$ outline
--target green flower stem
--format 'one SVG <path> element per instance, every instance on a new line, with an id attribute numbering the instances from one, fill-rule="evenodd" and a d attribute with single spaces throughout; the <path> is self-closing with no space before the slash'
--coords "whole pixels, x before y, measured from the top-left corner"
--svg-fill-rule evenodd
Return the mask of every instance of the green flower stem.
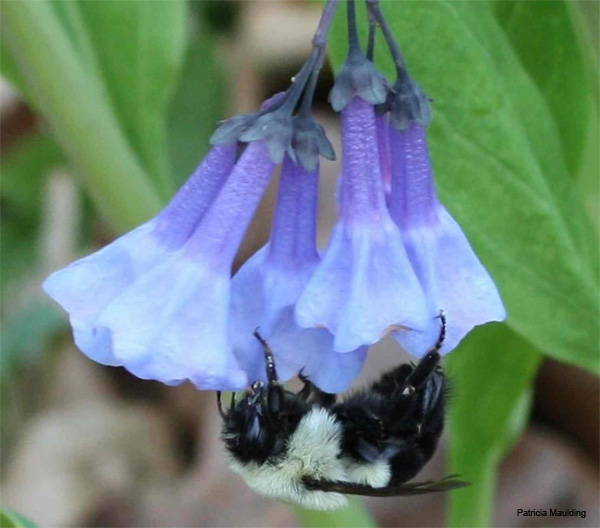
<path id="1" fill-rule="evenodd" d="M 466 451 L 451 450 L 451 463 L 452 467 L 466 468 L 460 478 L 471 482 L 471 486 L 449 492 L 449 519 L 447 525 L 453 528 L 469 527 L 473 528 L 493 526 L 494 516 L 494 500 L 497 474 L 497 469 L 501 458 L 499 452 L 494 453 L 484 452 L 479 460 L 474 462 L 472 455 L 468 455 L 464 461 L 460 459 L 460 454 Z"/>
<path id="2" fill-rule="evenodd" d="M 370 514 L 362 503 L 358 499 L 351 498 L 347 507 L 333 511 L 318 511 L 305 509 L 297 506 L 292 506 L 292 510 L 300 525 L 304 528 L 373 528 L 377 526 Z"/>
<path id="3" fill-rule="evenodd" d="M 0 526 L 3 528 L 37 528 L 37 525 L 28 519 L 24 517 L 20 514 L 10 509 L 2 508 L 0 511 Z"/>
<path id="4" fill-rule="evenodd" d="M 128 230 L 153 216 L 161 207 L 161 201 L 121 129 L 102 88 L 83 65 L 49 2 L 15 1 L 2 4 L 2 25 L 3 37 L 37 109 L 46 120 L 55 137 L 79 172 L 100 210 L 118 230 Z"/>

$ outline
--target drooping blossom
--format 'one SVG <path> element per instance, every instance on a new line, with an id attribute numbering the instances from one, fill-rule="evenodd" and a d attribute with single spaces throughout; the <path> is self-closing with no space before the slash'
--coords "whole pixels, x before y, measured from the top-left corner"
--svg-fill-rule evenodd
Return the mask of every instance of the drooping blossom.
<path id="1" fill-rule="evenodd" d="M 309 172 L 286 156 L 283 165 L 276 210 L 269 242 L 246 262 L 232 279 L 231 318 L 231 332 L 234 353 L 250 379 L 265 380 L 264 356 L 261 345 L 252 334 L 258 326 L 262 336 L 267 339 L 276 356 L 278 376 L 283 382 L 301 372 L 324 391 L 334 393 L 347 389 L 358 374 L 366 357 L 366 346 L 343 354 L 333 351 L 333 335 L 325 328 L 302 329 L 297 325 L 294 315 L 295 303 L 320 262 L 316 244 L 316 227 L 319 168 Z"/>
<path id="2" fill-rule="evenodd" d="M 335 335 L 334 350 L 344 352 L 376 342 L 394 329 L 402 329 L 415 334 L 429 327 L 429 316 L 422 288 L 409 261 L 399 229 L 390 217 L 385 201 L 378 149 L 374 110 L 373 105 L 359 97 L 355 97 L 342 112 L 342 128 L 343 162 L 340 191 L 340 220 L 334 228 L 327 250 L 297 303 L 296 310 L 297 320 L 302 327 L 325 327 Z"/>
<path id="3" fill-rule="evenodd" d="M 76 343 L 90 358 L 107 365 L 122 366 L 139 377 L 176 385 L 189 378 L 200 389 L 240 389 L 247 384 L 247 375 L 240 368 L 231 351 L 228 328 L 231 265 L 242 238 L 271 177 L 275 165 L 270 159 L 266 145 L 261 141 L 249 145 L 234 166 L 236 145 L 215 147 L 189 181 L 158 216 L 99 251 L 72 264 L 50 276 L 44 283 L 44 290 L 69 312 Z"/>
<path id="4" fill-rule="evenodd" d="M 413 123 L 403 132 L 390 124 L 388 129 L 392 156 L 392 188 L 389 202 L 391 215 L 400 228 L 411 263 L 425 292 L 431 321 L 442 311 L 446 314 L 447 326 L 446 337 L 441 352 L 446 353 L 454 349 L 468 332 L 476 326 L 492 321 L 503 321 L 507 315 L 495 283 L 475 254 L 461 228 L 438 199 L 427 144 L 425 127 Z M 439 322 L 429 325 L 429 332 L 395 332 L 394 336 L 404 349 L 419 358 L 429 350 L 439 334 Z"/>
<path id="5" fill-rule="evenodd" d="M 315 244 L 319 156 L 334 160 L 335 154 L 321 126 L 313 119 L 311 108 L 337 0 L 328 1 L 313 41 L 313 51 L 287 91 L 272 98 L 258 112 L 226 120 L 210 139 L 215 146 L 192 177 L 159 215 L 97 252 L 51 275 L 43 287 L 69 314 L 76 343 L 87 356 L 106 365 L 122 366 L 139 377 L 174 385 L 190 379 L 199 389 L 236 390 L 265 377 L 262 345 L 251 335 L 257 326 L 274 351 L 282 381 L 301 372 L 327 393 L 346 390 L 362 368 L 367 347 L 391 331 L 406 350 L 419 357 L 438 340 L 440 309 L 445 311 L 448 327 L 443 353 L 451 350 L 474 325 L 505 318 L 504 308 L 493 282 L 472 251 L 464 234 L 436 197 L 423 127 L 431 121 L 430 101 L 410 76 L 376 0 L 367 2 L 374 23 L 383 30 L 399 77 L 393 87 L 360 50 L 354 2 L 348 2 L 349 53 L 329 97 L 333 109 L 342 113 L 343 165 L 339 188 L 340 217 L 322 259 Z M 269 243 L 256 253 L 231 280 L 231 264 L 252 216 L 270 180 L 275 165 L 284 162 L 277 209 Z"/>

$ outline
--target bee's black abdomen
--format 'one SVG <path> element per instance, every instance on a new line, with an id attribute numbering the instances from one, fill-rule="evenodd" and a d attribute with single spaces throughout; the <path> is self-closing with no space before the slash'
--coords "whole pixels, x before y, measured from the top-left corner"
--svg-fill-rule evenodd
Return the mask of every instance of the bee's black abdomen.
<path id="1" fill-rule="evenodd" d="M 445 414 L 446 379 L 443 372 L 436 372 L 431 377 L 421 391 L 417 391 L 416 396 L 415 406 L 409 415 L 404 418 L 411 426 L 416 424 L 417 432 L 413 436 L 413 441 L 410 448 L 405 453 L 401 453 L 390 461 L 392 466 L 392 478 L 389 485 L 397 485 L 413 478 L 431 458 L 437 448 L 439 440 L 443 431 Z"/>
<path id="2" fill-rule="evenodd" d="M 389 485 L 398 485 L 414 477 L 429 460 L 434 453 L 443 430 L 445 406 L 446 378 L 439 364 L 439 353 L 431 352 L 418 365 L 404 364 L 385 374 L 367 390 L 352 395 L 333 409 L 344 425 L 343 451 L 359 462 L 372 463 L 383 461 L 389 463 L 392 474 Z"/>

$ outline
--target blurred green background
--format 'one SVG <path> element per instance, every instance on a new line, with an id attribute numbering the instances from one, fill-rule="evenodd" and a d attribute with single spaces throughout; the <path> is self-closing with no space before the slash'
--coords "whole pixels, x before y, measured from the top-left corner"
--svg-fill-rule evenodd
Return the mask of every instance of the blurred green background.
<path id="1" fill-rule="evenodd" d="M 83 359 L 72 346 L 66 316 L 40 293 L 39 284 L 47 274 L 154 215 L 201 160 L 217 121 L 235 113 L 255 110 L 262 99 L 286 87 L 306 56 L 321 4 L 301 1 L 29 1 L 1 3 L 2 233 L 2 312 L 2 502 L 43 526 L 224 526 L 365 525 L 367 518 L 292 515 L 286 507 L 255 496 L 225 469 L 217 439 L 218 429 L 212 398 L 189 387 L 168 388 L 133 378 L 119 369 L 102 368 Z M 434 119 L 429 136 L 441 198 L 464 229 L 499 286 L 509 314 L 507 323 L 476 329 L 446 361 L 454 386 L 446 447 L 431 464 L 430 476 L 457 471 L 474 485 L 443 497 L 365 502 L 376 523 L 386 526 L 598 526 L 598 374 L 599 370 L 598 235 L 599 163 L 598 134 L 598 2 L 558 1 L 439 1 L 382 1 L 382 7 L 406 57 L 410 71 L 434 102 Z M 338 123 L 325 102 L 334 71 L 346 56 L 344 17 L 341 8 L 330 39 L 331 62 L 318 86 L 317 112 L 340 154 Z M 320 224 L 322 241 L 335 218 L 333 192 L 339 164 L 324 162 Z M 266 239 L 273 190 L 261 207 L 237 262 L 241 262 Z M 382 343 L 372 351 L 360 385 L 400 359 L 394 343 Z M 587 508 L 587 518 L 517 518 L 516 508 Z M 386 73 L 393 74 L 379 40 L 375 59 Z"/>

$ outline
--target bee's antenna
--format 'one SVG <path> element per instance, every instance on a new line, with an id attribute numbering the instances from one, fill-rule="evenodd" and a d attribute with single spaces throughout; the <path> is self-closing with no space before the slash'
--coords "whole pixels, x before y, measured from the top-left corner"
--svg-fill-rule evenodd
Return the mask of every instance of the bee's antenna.
<path id="1" fill-rule="evenodd" d="M 266 362 L 266 372 L 269 383 L 277 383 L 278 379 L 276 370 L 275 366 L 274 355 L 267 342 L 261 335 L 259 332 L 258 326 L 253 333 L 253 334 L 259 341 L 262 345 L 264 349 L 265 358 Z"/>
<path id="2" fill-rule="evenodd" d="M 435 317 L 441 319 L 441 324 L 440 333 L 437 341 L 432 351 L 439 351 L 442 347 L 444 343 L 446 336 L 447 325 L 446 318 L 444 310 L 440 310 L 439 315 Z"/>

